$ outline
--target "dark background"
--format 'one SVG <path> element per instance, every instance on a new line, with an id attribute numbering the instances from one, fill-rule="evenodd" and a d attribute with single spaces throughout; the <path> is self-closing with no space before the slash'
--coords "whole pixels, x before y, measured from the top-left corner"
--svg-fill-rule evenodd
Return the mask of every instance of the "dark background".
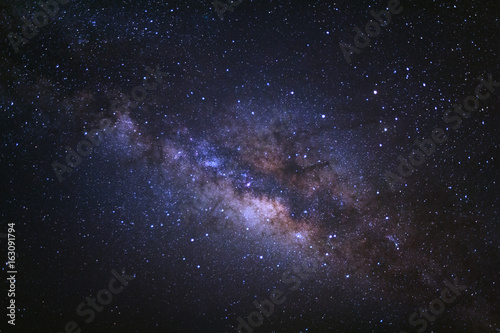
<path id="1" fill-rule="evenodd" d="M 0 1 L 0 48 L 1 176 L 3 183 L 1 206 L 2 233 L 7 233 L 7 223 L 16 223 L 17 279 L 15 329 L 1 319 L 2 332 L 62 332 L 67 321 L 76 320 L 84 332 L 235 332 L 236 318 L 254 311 L 253 301 L 267 298 L 271 289 L 282 286 L 281 274 L 311 259 L 323 265 L 308 282 L 304 282 L 255 332 L 389 332 L 410 331 L 408 316 L 420 306 L 427 306 L 445 286 L 443 280 L 456 278 L 469 288 L 428 327 L 426 332 L 499 332 L 500 326 L 498 195 L 499 89 L 457 131 L 447 130 L 449 139 L 393 193 L 387 187 L 383 175 L 398 168 L 397 155 L 407 157 L 414 147 L 413 140 L 427 138 L 435 127 L 445 128 L 443 112 L 475 91 L 478 76 L 491 73 L 500 82 L 499 1 L 401 1 L 404 10 L 348 65 L 338 43 L 352 43 L 354 26 L 363 27 L 371 18 L 368 11 L 385 9 L 386 1 L 244 1 L 220 20 L 210 1 L 70 1 L 16 54 L 7 39 L 9 32 L 20 33 L 23 14 L 28 17 L 41 9 L 34 1 Z M 102 119 L 110 119 L 117 129 L 60 184 L 50 164 L 55 160 L 64 162 L 66 144 L 73 148 Z M 122 269 L 137 276 L 88 326 L 75 312 L 77 305 L 107 286 L 112 271 Z M 169 76 L 137 107 L 110 111 L 111 100 L 141 84 L 146 66 L 158 67 Z M 270 204 L 282 203 L 288 213 L 271 221 L 248 218 L 249 212 Z M 214 213 L 217 200 L 233 214 L 228 218 Z M 292 240 L 295 234 L 310 231 L 304 242 Z M 215 184 L 217 190 L 202 195 L 205 184 Z M 6 258 L 6 239 L 0 239 L 2 257 Z"/>

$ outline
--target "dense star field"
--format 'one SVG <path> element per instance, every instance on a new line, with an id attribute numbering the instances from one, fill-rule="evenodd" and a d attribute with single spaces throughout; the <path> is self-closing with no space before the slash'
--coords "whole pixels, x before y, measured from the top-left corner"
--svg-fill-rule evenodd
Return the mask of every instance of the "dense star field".
<path id="1" fill-rule="evenodd" d="M 250 1 L 141 1 L 5 0 L 0 3 L 0 84 L 2 188 L 0 240 L 3 284 L 1 332 L 120 332 L 205 333 L 466 332 L 500 332 L 499 130 L 500 86 L 500 4 L 497 0 L 391 1 Z"/>

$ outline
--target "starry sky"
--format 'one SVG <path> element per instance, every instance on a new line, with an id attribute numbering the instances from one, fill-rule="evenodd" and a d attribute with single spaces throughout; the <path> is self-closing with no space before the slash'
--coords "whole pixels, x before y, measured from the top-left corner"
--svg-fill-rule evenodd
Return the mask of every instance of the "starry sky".
<path id="1" fill-rule="evenodd" d="M 210 1 L 64 1 L 36 34 L 14 48 L 8 34 L 22 36 L 23 20 L 42 10 L 37 1 L 5 0 L 0 3 L 0 89 L 2 181 L 1 210 L 2 235 L 7 233 L 7 223 L 16 223 L 17 267 L 16 326 L 9 325 L 3 313 L 1 332 L 65 332 L 66 323 L 74 321 L 82 332 L 238 332 L 239 318 L 249 323 L 248 315 L 278 287 L 287 296 L 253 333 L 391 332 L 500 332 L 500 250 L 498 166 L 500 84 L 456 130 L 443 120 L 443 113 L 473 94 L 481 76 L 500 83 L 500 3 L 495 0 L 400 1 L 401 10 L 360 53 L 353 53 L 348 64 L 340 44 L 354 44 L 355 26 L 363 30 L 374 12 L 387 9 L 388 1 L 243 1 L 219 15 Z M 393 189 L 384 175 L 398 170 L 398 157 L 407 158 L 415 147 L 414 140 L 428 139 L 436 126 L 445 130 L 447 141 L 436 145 L 436 151 Z M 108 285 L 114 270 L 134 277 L 89 323 L 75 309 Z M 448 280 L 467 287 L 425 328 L 409 324 L 410 314 L 439 297 Z M 7 240 L 0 238 L 2 257 L 6 259 Z M 2 266 L 3 279 L 7 277 L 7 266 Z M 295 275 L 293 287 L 286 276 Z"/>

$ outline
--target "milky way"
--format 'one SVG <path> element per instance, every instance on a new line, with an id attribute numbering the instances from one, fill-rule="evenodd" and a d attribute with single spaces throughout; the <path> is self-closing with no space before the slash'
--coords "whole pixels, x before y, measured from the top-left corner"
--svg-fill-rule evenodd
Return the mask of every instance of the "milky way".
<path id="1" fill-rule="evenodd" d="M 162 4 L 151 2 L 112 1 L 68 4 L 15 53 L 8 38 L 3 41 L 0 100 L 3 112 L 2 155 L 6 188 L 2 203 L 4 224 L 16 222 L 18 272 L 15 327 L 2 321 L 8 332 L 64 332 L 69 321 L 83 332 L 238 332 L 334 332 L 500 332 L 498 193 L 498 114 L 500 87 L 495 86 L 480 108 L 455 131 L 442 121 L 443 111 L 475 90 L 480 75 L 490 74 L 500 82 L 498 3 L 484 0 L 469 3 L 401 2 L 405 9 L 360 53 L 347 63 L 338 43 L 351 43 L 355 29 L 371 19 L 370 11 L 383 9 L 386 3 L 241 2 L 219 16 L 211 3 Z M 444 127 L 448 140 L 393 192 L 384 176 L 386 170 L 398 170 L 398 156 L 409 156 L 415 139 L 422 140 L 436 126 Z M 90 320 L 76 309 L 103 288 L 123 270 L 133 277 L 113 299 Z M 0 15 L 4 20 L 1 35 L 22 31 L 22 18 L 40 10 L 39 5 L 13 2 L 0 6 Z M 450 283 L 466 286 L 437 316 L 425 311 Z M 252 303 L 267 300 L 274 287 L 285 291 L 286 300 L 274 306 L 269 316 Z M 285 276 L 302 268 L 315 268 L 292 293 Z M 253 310 L 264 314 L 262 324 L 241 328 L 241 319 L 250 325 Z M 92 140 L 91 152 L 82 154 L 80 141 Z M 67 157 L 69 149 L 82 155 L 79 162 Z M 408 318 L 419 311 L 420 325 Z M 103 124 L 110 124 L 106 130 L 96 134 Z"/>

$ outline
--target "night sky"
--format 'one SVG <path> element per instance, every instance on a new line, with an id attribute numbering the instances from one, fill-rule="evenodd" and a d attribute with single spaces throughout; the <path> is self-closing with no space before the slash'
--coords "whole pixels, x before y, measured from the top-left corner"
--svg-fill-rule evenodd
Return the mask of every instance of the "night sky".
<path id="1" fill-rule="evenodd" d="M 4 0 L 0 2 L 0 52 L 1 208 L 2 302 L 1 332 L 118 332 L 207 333 L 448 332 L 500 332 L 499 126 L 500 90 L 500 3 L 496 0 L 400 1 L 235 1 L 232 6 L 207 1 L 41 1 Z M 9 296 L 8 237 L 15 237 L 15 297 Z M 15 326 L 7 316 L 10 299 L 15 299 Z"/>

